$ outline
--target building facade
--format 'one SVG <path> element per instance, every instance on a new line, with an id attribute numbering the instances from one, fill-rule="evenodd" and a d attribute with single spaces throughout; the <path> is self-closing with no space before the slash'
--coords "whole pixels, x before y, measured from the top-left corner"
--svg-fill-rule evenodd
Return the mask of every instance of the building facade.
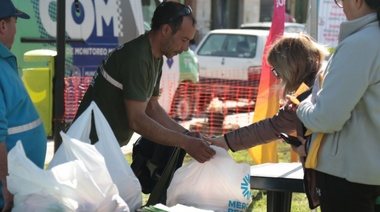
<path id="1" fill-rule="evenodd" d="M 195 38 L 195 43 L 197 43 L 211 30 L 216 29 L 239 28 L 242 23 L 259 22 L 271 22 L 274 5 L 274 0 L 183 0 L 178 2 L 180 2 L 191 6 L 197 21 L 197 34 Z M 288 0 L 286 3 L 286 9 L 295 19 L 299 23 L 305 23 L 307 18 L 307 14 L 308 0 Z"/>

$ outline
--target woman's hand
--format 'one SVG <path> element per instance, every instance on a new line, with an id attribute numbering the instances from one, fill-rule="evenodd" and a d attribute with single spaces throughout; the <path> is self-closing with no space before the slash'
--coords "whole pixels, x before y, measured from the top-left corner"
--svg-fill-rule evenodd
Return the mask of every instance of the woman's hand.
<path id="1" fill-rule="evenodd" d="M 224 136 L 220 136 L 222 137 L 214 138 L 204 137 L 204 141 L 205 140 L 211 144 L 212 145 L 213 145 L 223 148 L 228 151 L 229 149 L 229 148 L 224 138 Z"/>
<path id="2" fill-rule="evenodd" d="M 293 145 L 291 145 L 292 148 L 299 156 L 304 157 L 306 156 L 305 146 L 306 144 L 306 139 L 300 136 L 298 136 L 299 141 L 301 141 L 302 145 L 301 145 L 297 147 Z"/>
<path id="3" fill-rule="evenodd" d="M 298 102 L 293 102 L 295 101 L 294 97 L 290 96 L 291 95 L 286 95 L 286 99 L 287 101 L 284 107 L 285 107 L 286 110 L 296 111 L 298 107 L 299 102 L 297 99 Z"/>

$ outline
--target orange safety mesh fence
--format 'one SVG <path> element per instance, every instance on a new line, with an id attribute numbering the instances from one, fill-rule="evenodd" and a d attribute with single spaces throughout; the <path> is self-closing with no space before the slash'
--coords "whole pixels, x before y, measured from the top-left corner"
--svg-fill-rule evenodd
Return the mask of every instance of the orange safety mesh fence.
<path id="1" fill-rule="evenodd" d="M 219 135 L 240 127 L 245 126 L 251 123 L 257 95 L 257 88 L 253 87 L 230 85 L 218 85 L 214 83 L 200 83 L 195 87 L 199 90 L 196 93 L 196 98 L 194 116 L 197 121 L 190 125 L 191 130 L 199 131 L 208 135 Z"/>
<path id="2" fill-rule="evenodd" d="M 82 99 L 92 79 L 92 76 L 81 77 L 79 76 L 74 76 L 70 77 L 65 77 L 64 81 L 65 81 L 64 101 L 65 105 L 65 119 L 66 123 L 70 123 L 74 118 L 77 110 Z"/>
<path id="3" fill-rule="evenodd" d="M 252 123 L 253 116 L 259 83 L 258 79 L 242 81 L 243 80 L 230 80 L 211 78 L 199 78 L 199 82 L 195 83 L 185 80 L 180 83 L 174 79 L 178 79 L 178 73 L 176 77 L 170 76 L 163 76 L 161 83 L 160 96 L 159 100 L 161 105 L 168 113 L 172 118 L 191 130 L 201 132 L 206 135 L 219 135 L 240 127 L 248 125 Z M 79 76 L 65 77 L 65 93 L 64 97 L 65 103 L 65 119 L 67 123 L 71 122 L 75 116 L 78 107 L 92 79 L 92 76 L 81 77 Z"/>

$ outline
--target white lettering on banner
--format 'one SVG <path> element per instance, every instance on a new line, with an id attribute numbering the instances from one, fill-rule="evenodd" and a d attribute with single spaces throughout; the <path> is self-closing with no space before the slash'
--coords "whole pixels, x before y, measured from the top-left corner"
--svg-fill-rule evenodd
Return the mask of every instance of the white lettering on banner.
<path id="1" fill-rule="evenodd" d="M 107 26 L 108 25 L 110 24 L 112 19 L 113 19 L 113 32 L 115 37 L 122 36 L 121 29 L 122 31 L 122 19 L 120 5 L 120 1 L 118 0 L 109 0 L 107 4 L 102 0 L 98 0 L 96 1 L 95 2 L 95 8 L 97 16 L 96 15 L 96 20 L 97 36 L 103 36 L 103 30 L 102 21 L 103 19 Z"/>
<path id="2" fill-rule="evenodd" d="M 85 47 L 78 47 L 74 48 L 74 55 L 97 55 L 104 56 L 106 55 L 114 49 L 112 48 L 103 48 Z"/>
<path id="3" fill-rule="evenodd" d="M 39 9 L 40 19 L 42 24 L 44 28 L 48 34 L 54 37 L 56 37 L 56 22 L 54 19 L 53 21 L 51 16 L 50 18 L 49 10 L 50 4 L 54 3 L 57 1 L 55 0 L 40 0 Z"/>
<path id="4" fill-rule="evenodd" d="M 122 31 L 123 26 L 122 21 L 120 0 L 108 0 L 107 3 L 103 0 L 82 0 L 78 2 L 82 5 L 81 15 L 84 15 L 83 21 L 80 23 L 75 22 L 75 16 L 78 14 L 72 13 L 72 9 L 75 0 L 66 0 L 66 25 L 67 23 L 66 31 L 69 37 L 75 39 L 82 39 L 86 40 L 90 37 L 94 30 L 96 25 L 96 36 L 100 37 L 104 35 L 103 24 L 104 22 L 108 27 L 112 22 L 113 36 L 116 37 L 123 36 Z M 56 38 L 56 18 L 50 16 L 49 9 L 58 0 L 40 0 L 39 9 L 40 16 L 41 22 L 44 28 L 49 35 Z"/>
<path id="5" fill-rule="evenodd" d="M 285 6 L 286 2 L 286 0 L 277 0 L 276 5 L 277 9 L 279 7 Z"/>
<path id="6" fill-rule="evenodd" d="M 112 54 L 112 51 L 121 49 L 124 45 L 123 43 L 122 45 L 120 45 L 114 49 L 113 48 L 111 52 L 110 50 L 110 54 L 106 55 L 108 56 L 104 58 L 104 64 L 107 64 L 107 62 L 109 58 Z"/>

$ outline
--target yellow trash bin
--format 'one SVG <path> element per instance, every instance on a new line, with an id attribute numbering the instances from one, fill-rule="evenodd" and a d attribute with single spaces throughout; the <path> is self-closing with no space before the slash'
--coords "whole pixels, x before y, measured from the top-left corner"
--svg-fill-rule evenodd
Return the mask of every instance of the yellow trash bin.
<path id="1" fill-rule="evenodd" d="M 24 55 L 24 60 L 27 62 L 47 62 L 47 67 L 31 68 L 27 68 L 23 69 L 23 74 L 22 79 L 27 90 L 39 114 L 44 125 L 47 136 L 52 136 L 53 132 L 52 126 L 53 124 L 53 89 L 54 63 L 54 58 L 57 54 L 57 52 L 52 50 L 40 49 L 28 51 Z"/>

